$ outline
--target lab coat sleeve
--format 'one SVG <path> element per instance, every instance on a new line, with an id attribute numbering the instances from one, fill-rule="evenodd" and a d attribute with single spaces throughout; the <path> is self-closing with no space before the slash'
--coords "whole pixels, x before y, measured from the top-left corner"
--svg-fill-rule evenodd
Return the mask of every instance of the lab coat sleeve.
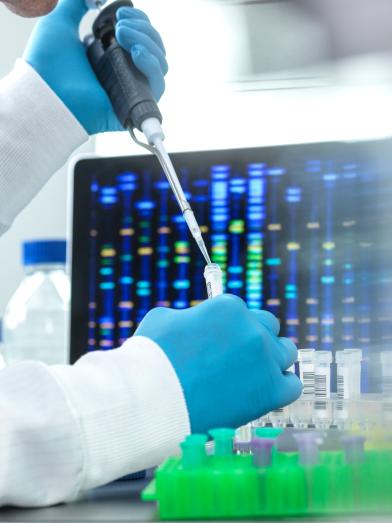
<path id="1" fill-rule="evenodd" d="M 63 165 L 74 150 L 89 138 L 87 133 L 63 103 L 35 71 L 32 67 L 22 60 L 18 60 L 12 72 L 0 81 L 0 235 L 7 230 L 16 216 L 39 191 L 51 176 Z"/>
<path id="2" fill-rule="evenodd" d="M 146 337 L 132 337 L 119 349 L 89 353 L 72 365 L 48 366 L 39 362 L 26 362 L 15 364 L 0 371 L 0 505 L 43 506 L 73 500 L 86 490 L 106 483 L 121 476 L 159 464 L 168 456 L 177 453 L 179 442 L 191 431 L 183 392 L 173 367 L 160 347 Z"/>

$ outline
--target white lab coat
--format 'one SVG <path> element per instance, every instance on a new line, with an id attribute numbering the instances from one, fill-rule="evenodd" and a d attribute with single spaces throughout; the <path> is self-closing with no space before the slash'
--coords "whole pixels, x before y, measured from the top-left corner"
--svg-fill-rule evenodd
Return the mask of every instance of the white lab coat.
<path id="1" fill-rule="evenodd" d="M 179 443 L 190 430 L 189 418 L 182 389 L 173 367 L 160 347 L 146 337 L 132 337 L 120 348 L 112 351 L 91 353 L 83 357 L 73 366 L 60 365 L 48 366 L 39 362 L 24 362 L 0 371 L 0 505 L 42 506 L 75 499 L 83 491 L 106 483 L 125 474 L 156 465 L 169 455 L 177 452 Z M 0 233 L 6 231 L 19 211 L 30 201 L 55 171 L 59 169 L 73 151 L 87 139 L 86 133 L 73 116 L 35 71 L 23 61 L 19 61 L 13 72 L 0 82 Z"/>

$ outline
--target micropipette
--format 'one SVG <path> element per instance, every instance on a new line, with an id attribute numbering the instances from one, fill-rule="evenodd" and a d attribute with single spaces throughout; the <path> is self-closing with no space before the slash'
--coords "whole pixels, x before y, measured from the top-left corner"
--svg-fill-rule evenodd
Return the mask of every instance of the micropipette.
<path id="1" fill-rule="evenodd" d="M 103 2 L 99 0 L 95 0 L 94 4 L 100 11 L 93 25 L 93 34 L 88 36 L 85 41 L 89 61 L 98 79 L 110 98 L 114 111 L 123 127 L 127 129 L 135 142 L 156 156 L 167 178 L 187 225 L 201 252 L 207 264 L 212 264 L 199 226 L 189 203 L 184 193 L 172 163 L 163 143 L 165 137 L 161 126 L 162 117 L 146 78 L 135 66 L 130 55 L 117 42 L 115 36 L 116 14 L 120 7 L 133 7 L 131 0 L 118 0 L 101 9 Z M 144 134 L 148 143 L 138 140 L 134 132 L 135 128 Z M 88 7 L 92 0 L 86 0 Z"/>

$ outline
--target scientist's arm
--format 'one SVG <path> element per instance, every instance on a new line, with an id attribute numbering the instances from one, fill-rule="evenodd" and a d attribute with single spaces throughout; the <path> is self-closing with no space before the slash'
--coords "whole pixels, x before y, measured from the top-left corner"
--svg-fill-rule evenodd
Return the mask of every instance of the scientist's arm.
<path id="1" fill-rule="evenodd" d="M 73 151 L 87 140 L 88 136 L 101 132 L 120 130 L 120 125 L 111 107 L 109 99 L 97 80 L 87 59 L 85 50 L 78 33 L 79 24 L 86 11 L 84 0 L 61 0 L 55 11 L 38 22 L 31 37 L 23 59 L 18 61 L 13 71 L 0 82 L 0 234 L 7 230 L 15 217 L 39 191 L 53 173 L 62 166 Z M 164 90 L 164 78 L 167 68 L 162 40 L 143 13 L 137 9 L 121 8 L 117 14 L 116 36 L 119 42 L 131 54 L 135 64 L 148 78 L 155 97 L 159 99 Z"/>
<path id="2" fill-rule="evenodd" d="M 91 353 L 83 357 L 73 366 L 47 366 L 43 363 L 29 362 L 17 364 L 0 371 L 0 505 L 41 506 L 72 500 L 85 490 L 108 482 L 123 475 L 156 465 L 169 455 L 177 452 L 179 443 L 188 432 L 202 432 L 221 426 L 240 426 L 296 399 L 302 390 L 297 376 L 285 371 L 296 359 L 296 349 L 290 341 L 277 337 L 279 322 L 268 312 L 250 312 L 240 298 L 224 295 L 187 310 L 153 309 L 143 320 L 134 337 L 127 341 L 120 349 Z"/>
<path id="3" fill-rule="evenodd" d="M 82 491 L 106 483 L 130 472 L 141 470 L 159 463 L 167 456 L 176 452 L 178 443 L 189 431 L 189 420 L 182 390 L 172 366 L 162 350 L 150 340 L 141 337 L 129 339 L 120 349 L 86 355 L 73 366 L 50 366 L 37 362 L 25 362 L 8 367 L 0 372 L 0 505 L 43 506 L 73 500 Z"/>

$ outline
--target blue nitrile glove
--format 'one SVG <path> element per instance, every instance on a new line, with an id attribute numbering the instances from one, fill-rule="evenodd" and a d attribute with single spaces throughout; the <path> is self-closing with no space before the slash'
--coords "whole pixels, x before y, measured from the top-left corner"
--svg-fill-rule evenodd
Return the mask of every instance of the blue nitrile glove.
<path id="1" fill-rule="evenodd" d="M 84 0 L 60 0 L 59 4 L 53 12 L 40 20 L 35 27 L 24 55 L 25 59 L 39 74 L 64 103 L 90 135 L 101 132 L 123 130 L 114 113 L 109 99 L 96 77 L 89 63 L 84 46 L 79 37 L 79 24 L 87 10 Z M 116 35 L 119 43 L 123 48 L 131 53 L 134 63 L 148 79 L 154 96 L 158 100 L 164 92 L 164 76 L 168 70 L 163 43 L 158 33 L 151 25 L 145 13 L 133 8 L 120 8 L 117 14 L 118 22 L 116 28 Z"/>
<path id="2" fill-rule="evenodd" d="M 289 339 L 278 338 L 279 322 L 273 315 L 265 311 L 250 311 L 239 297 L 229 295 L 222 295 L 189 309 L 177 310 L 162 308 L 153 309 L 145 316 L 135 334 L 145 336 L 156 342 L 164 351 L 173 365 L 183 389 L 190 417 L 192 432 L 204 432 L 215 427 L 238 427 L 263 415 L 269 411 L 291 403 L 301 395 L 302 385 L 296 375 L 285 371 L 296 361 L 297 353 L 295 346 Z"/>

